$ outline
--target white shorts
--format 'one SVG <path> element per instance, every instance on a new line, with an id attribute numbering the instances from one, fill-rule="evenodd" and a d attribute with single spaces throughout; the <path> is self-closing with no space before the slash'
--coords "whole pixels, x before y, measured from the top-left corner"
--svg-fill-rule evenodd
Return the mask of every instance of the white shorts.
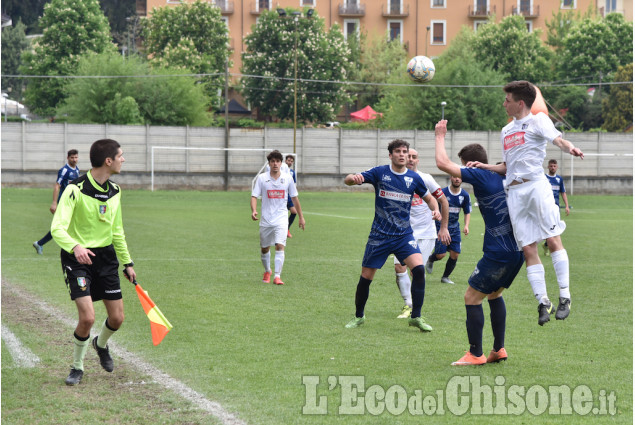
<path id="1" fill-rule="evenodd" d="M 428 257 L 434 249 L 435 245 L 436 239 L 417 239 L 416 241 L 419 249 L 422 254 L 424 263 L 426 262 Z M 393 256 L 394 260 L 394 264 L 400 264 L 396 256 Z"/>
<path id="2" fill-rule="evenodd" d="M 260 226 L 260 246 L 263 248 L 272 246 L 278 244 L 286 246 L 288 227 L 286 223 L 282 225 L 274 227 L 268 227 Z"/>
<path id="3" fill-rule="evenodd" d="M 559 208 L 555 203 L 552 190 L 549 181 L 545 180 L 530 181 L 508 187 L 507 198 L 508 209 L 516 240 L 520 248 L 550 237 L 561 235 L 567 226 L 560 218 Z"/>

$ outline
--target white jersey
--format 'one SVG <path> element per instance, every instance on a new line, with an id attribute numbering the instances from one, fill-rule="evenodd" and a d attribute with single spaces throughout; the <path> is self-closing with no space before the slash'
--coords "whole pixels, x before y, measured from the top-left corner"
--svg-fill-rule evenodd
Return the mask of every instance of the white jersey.
<path id="1" fill-rule="evenodd" d="M 436 227 L 431 211 L 428 206 L 427 203 L 416 194 L 414 194 L 411 204 L 410 223 L 413 230 L 413 235 L 415 239 L 436 239 L 437 237 Z M 423 180 L 430 193 L 437 199 L 443 193 L 442 190 L 438 184 L 430 174 L 417 171 Z"/>
<path id="2" fill-rule="evenodd" d="M 278 179 L 274 179 L 268 171 L 259 175 L 252 192 L 252 197 L 262 197 L 261 210 L 260 226 L 266 227 L 287 226 L 288 222 L 287 200 L 288 196 L 293 197 L 297 197 L 298 193 L 294 182 L 290 174 L 281 173 Z"/>
<path id="3" fill-rule="evenodd" d="M 543 164 L 546 154 L 546 142 L 552 142 L 562 134 L 555 127 L 547 115 L 541 112 L 535 115 L 530 113 L 527 117 L 519 120 L 515 119 L 503 128 L 501 134 L 501 139 L 503 150 L 503 160 L 506 164 L 507 169 L 505 186 L 509 186 L 513 181 L 534 180 L 546 180 L 543 168 Z"/>

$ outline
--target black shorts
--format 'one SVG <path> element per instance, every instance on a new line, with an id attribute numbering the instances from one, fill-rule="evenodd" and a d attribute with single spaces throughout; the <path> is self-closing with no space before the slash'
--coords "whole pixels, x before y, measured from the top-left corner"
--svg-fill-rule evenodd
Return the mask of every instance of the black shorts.
<path id="1" fill-rule="evenodd" d="M 113 245 L 101 248 L 89 248 L 95 255 L 93 258 L 91 255 L 92 265 L 87 265 L 78 263 L 74 255 L 61 249 L 61 262 L 66 284 L 72 300 L 86 296 L 91 296 L 93 302 L 104 299 L 109 300 L 116 300 L 122 298 L 118 270 L 119 264 Z"/>

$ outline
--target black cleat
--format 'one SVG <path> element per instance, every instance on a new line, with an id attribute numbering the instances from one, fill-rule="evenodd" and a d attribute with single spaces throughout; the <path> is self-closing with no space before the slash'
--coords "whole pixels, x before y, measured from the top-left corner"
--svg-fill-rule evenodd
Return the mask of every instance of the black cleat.
<path id="1" fill-rule="evenodd" d="M 69 375 L 65 380 L 66 385 L 71 386 L 73 386 L 79 384 L 83 376 L 83 372 L 84 371 L 72 368 Z"/>
<path id="2" fill-rule="evenodd" d="M 96 351 L 99 357 L 102 368 L 108 372 L 112 372 L 114 368 L 114 363 L 109 353 L 108 345 L 104 348 L 100 348 L 97 344 L 97 336 L 93 339 L 92 344 Z"/>
<path id="3" fill-rule="evenodd" d="M 569 315 L 570 312 L 571 300 L 568 298 L 559 297 L 559 303 L 555 316 L 557 320 L 562 320 L 566 319 Z"/>
<path id="4" fill-rule="evenodd" d="M 542 326 L 549 321 L 550 321 L 550 315 L 554 313 L 554 309 L 552 303 L 548 300 L 548 304 L 544 304 L 540 303 L 538 307 L 538 311 L 539 315 L 538 322 L 539 325 Z"/>

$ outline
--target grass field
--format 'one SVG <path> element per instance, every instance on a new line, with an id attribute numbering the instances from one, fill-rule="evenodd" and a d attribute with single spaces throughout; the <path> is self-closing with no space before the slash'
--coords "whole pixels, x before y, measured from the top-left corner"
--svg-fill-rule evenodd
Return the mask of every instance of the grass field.
<path id="1" fill-rule="evenodd" d="M 536 304 L 523 269 L 505 297 L 508 314 L 506 346 L 510 359 L 501 364 L 459 368 L 449 366 L 468 349 L 463 298 L 467 279 L 481 255 L 483 224 L 477 209 L 473 212 L 470 235 L 464 239 L 462 253 L 452 277 L 456 286 L 439 283 L 444 260 L 427 279 L 424 315 L 435 331 L 424 335 L 397 318 L 402 305 L 390 262 L 376 274 L 366 311 L 367 323 L 359 329 L 344 329 L 354 312 L 354 297 L 363 251 L 373 215 L 373 194 L 356 192 L 299 194 L 308 224 L 303 233 L 296 226 L 287 245 L 282 287 L 262 283 L 257 224 L 250 219 L 248 192 L 124 191 L 124 224 L 138 279 L 174 326 L 160 346 L 152 346 L 148 322 L 131 285 L 123 281 L 126 321 L 112 341 L 251 424 L 331 424 L 486 423 L 490 424 L 633 423 L 633 197 L 570 196 L 572 210 L 563 239 L 571 260 L 572 315 L 565 321 L 553 321 L 538 327 Z M 66 387 L 63 382 L 72 361 L 72 326 L 54 314 L 42 313 L 32 300 L 43 300 L 73 322 L 77 314 L 63 283 L 57 246 L 52 242 L 45 246 L 44 256 L 37 256 L 30 244 L 43 235 L 50 223 L 50 189 L 2 189 L 2 323 L 41 360 L 35 368 L 21 368 L 2 344 L 2 423 L 31 424 L 65 423 L 214 424 L 221 421 L 196 407 L 116 355 L 113 374 L 102 371 L 92 348 L 86 356 L 84 381 L 77 387 Z M 486 398 L 489 388 L 508 413 L 479 417 L 478 395 L 452 385 L 469 379 L 484 386 L 480 396 Z M 572 414 L 556 414 L 558 409 L 545 401 L 550 386 L 565 386 L 575 394 Z M 558 293 L 550 258 L 543 256 L 550 298 L 557 301 Z M 391 398 L 396 394 L 411 400 L 425 399 L 423 410 L 434 417 L 420 417 L 422 411 Z M 484 350 L 488 353 L 492 343 L 488 306 L 485 302 Z M 614 395 L 615 415 L 592 413 Z M 106 318 L 102 304 L 96 304 L 98 324 Z M 363 380 L 363 390 L 351 392 L 351 384 Z M 303 408 L 327 414 L 303 414 Z M 512 394 L 522 394 L 522 404 Z"/>

